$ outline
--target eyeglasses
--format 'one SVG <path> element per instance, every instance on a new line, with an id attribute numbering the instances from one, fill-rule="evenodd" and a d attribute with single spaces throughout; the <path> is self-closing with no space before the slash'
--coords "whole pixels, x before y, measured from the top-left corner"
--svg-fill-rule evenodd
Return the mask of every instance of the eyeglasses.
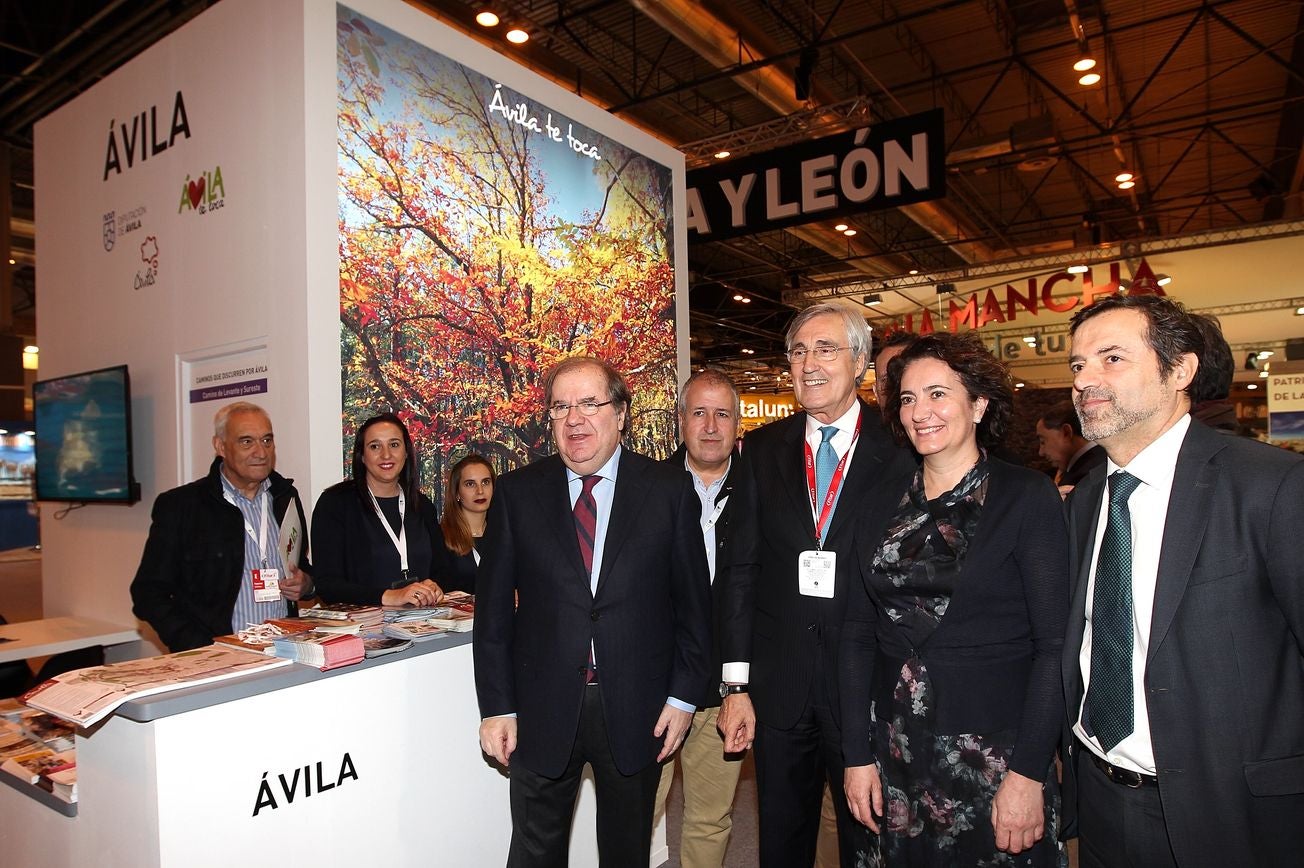
<path id="1" fill-rule="evenodd" d="M 566 418 L 572 408 L 577 408 L 583 416 L 594 416 L 600 408 L 612 404 L 612 400 L 602 402 L 584 401 L 573 404 L 555 403 L 548 408 L 548 413 L 553 420 L 560 420 Z"/>
<path id="2" fill-rule="evenodd" d="M 843 347 L 821 345 L 809 350 L 803 348 L 788 350 L 785 354 L 790 363 L 795 364 L 803 363 L 809 354 L 813 354 L 816 359 L 822 362 L 830 362 L 836 359 L 840 351 L 849 348 Z"/>

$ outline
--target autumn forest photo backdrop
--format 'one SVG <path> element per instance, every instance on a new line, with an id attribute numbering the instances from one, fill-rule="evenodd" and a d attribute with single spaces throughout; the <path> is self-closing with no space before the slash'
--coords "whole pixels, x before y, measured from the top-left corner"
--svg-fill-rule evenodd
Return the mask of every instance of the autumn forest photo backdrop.
<path id="1" fill-rule="evenodd" d="M 541 377 L 554 362 L 577 353 L 601 356 L 625 374 L 634 396 L 627 447 L 660 457 L 673 448 L 676 369 L 671 169 L 392 30 L 339 5 L 337 23 L 340 304 L 344 439 L 342 449 L 347 468 L 356 423 L 389 409 L 405 419 L 417 444 L 424 489 L 439 499 L 445 466 L 471 450 L 486 454 L 501 473 L 552 452 Z"/>

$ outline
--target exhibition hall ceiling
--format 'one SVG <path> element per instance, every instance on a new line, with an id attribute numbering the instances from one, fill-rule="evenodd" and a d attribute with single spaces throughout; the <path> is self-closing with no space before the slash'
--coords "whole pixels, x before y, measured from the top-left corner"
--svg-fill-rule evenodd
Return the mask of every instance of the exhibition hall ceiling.
<path id="1" fill-rule="evenodd" d="M 415 6 L 686 152 L 691 170 L 940 108 L 944 111 L 946 197 L 932 203 L 857 214 L 688 246 L 693 361 L 726 363 L 742 378 L 781 373 L 781 332 L 794 311 L 814 298 L 879 296 L 864 312 L 877 326 L 889 326 L 942 300 L 937 283 L 961 284 L 980 275 L 1031 273 L 1051 273 L 1102 250 L 1133 251 L 1133 263 L 1163 239 L 1238 240 L 1255 228 L 1300 219 L 1304 148 L 1304 3 L 1257 0 L 552 0 L 408 0 Z M 31 124 L 212 3 L 179 1 L 0 0 L 0 135 L 10 148 L 16 276 L 13 304 L 18 319 L 34 315 Z M 1227 287 L 1177 273 L 1169 290 L 1196 309 L 1228 305 Z M 1074 64 L 1088 54 L 1095 62 L 1096 84 L 1081 85 Z M 499 15 L 498 27 L 480 27 L 474 15 L 489 8 Z M 1235 317 L 1223 317 L 1234 346 L 1256 337 L 1235 333 Z M 529 32 L 523 46 L 504 40 L 510 26 Z M 1131 173 L 1130 189 L 1115 179 Z"/>

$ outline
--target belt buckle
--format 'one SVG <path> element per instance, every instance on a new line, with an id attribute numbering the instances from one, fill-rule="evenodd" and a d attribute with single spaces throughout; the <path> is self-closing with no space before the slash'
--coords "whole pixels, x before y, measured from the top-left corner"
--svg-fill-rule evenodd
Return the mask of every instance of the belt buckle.
<path id="1" fill-rule="evenodd" d="M 1140 774 L 1126 769 L 1119 768 L 1110 764 L 1109 768 L 1111 780 L 1120 785 L 1135 789 L 1143 787 L 1144 781 Z"/>

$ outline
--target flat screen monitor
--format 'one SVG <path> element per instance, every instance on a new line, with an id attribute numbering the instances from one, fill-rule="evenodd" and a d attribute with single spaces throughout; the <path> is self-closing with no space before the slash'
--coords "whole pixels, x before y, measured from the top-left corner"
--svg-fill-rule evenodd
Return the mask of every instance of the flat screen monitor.
<path id="1" fill-rule="evenodd" d="M 36 500 L 87 503 L 135 503 L 141 498 L 133 472 L 130 384 L 127 365 L 119 366 L 39 381 L 33 384 L 34 413 L 36 437 Z"/>

